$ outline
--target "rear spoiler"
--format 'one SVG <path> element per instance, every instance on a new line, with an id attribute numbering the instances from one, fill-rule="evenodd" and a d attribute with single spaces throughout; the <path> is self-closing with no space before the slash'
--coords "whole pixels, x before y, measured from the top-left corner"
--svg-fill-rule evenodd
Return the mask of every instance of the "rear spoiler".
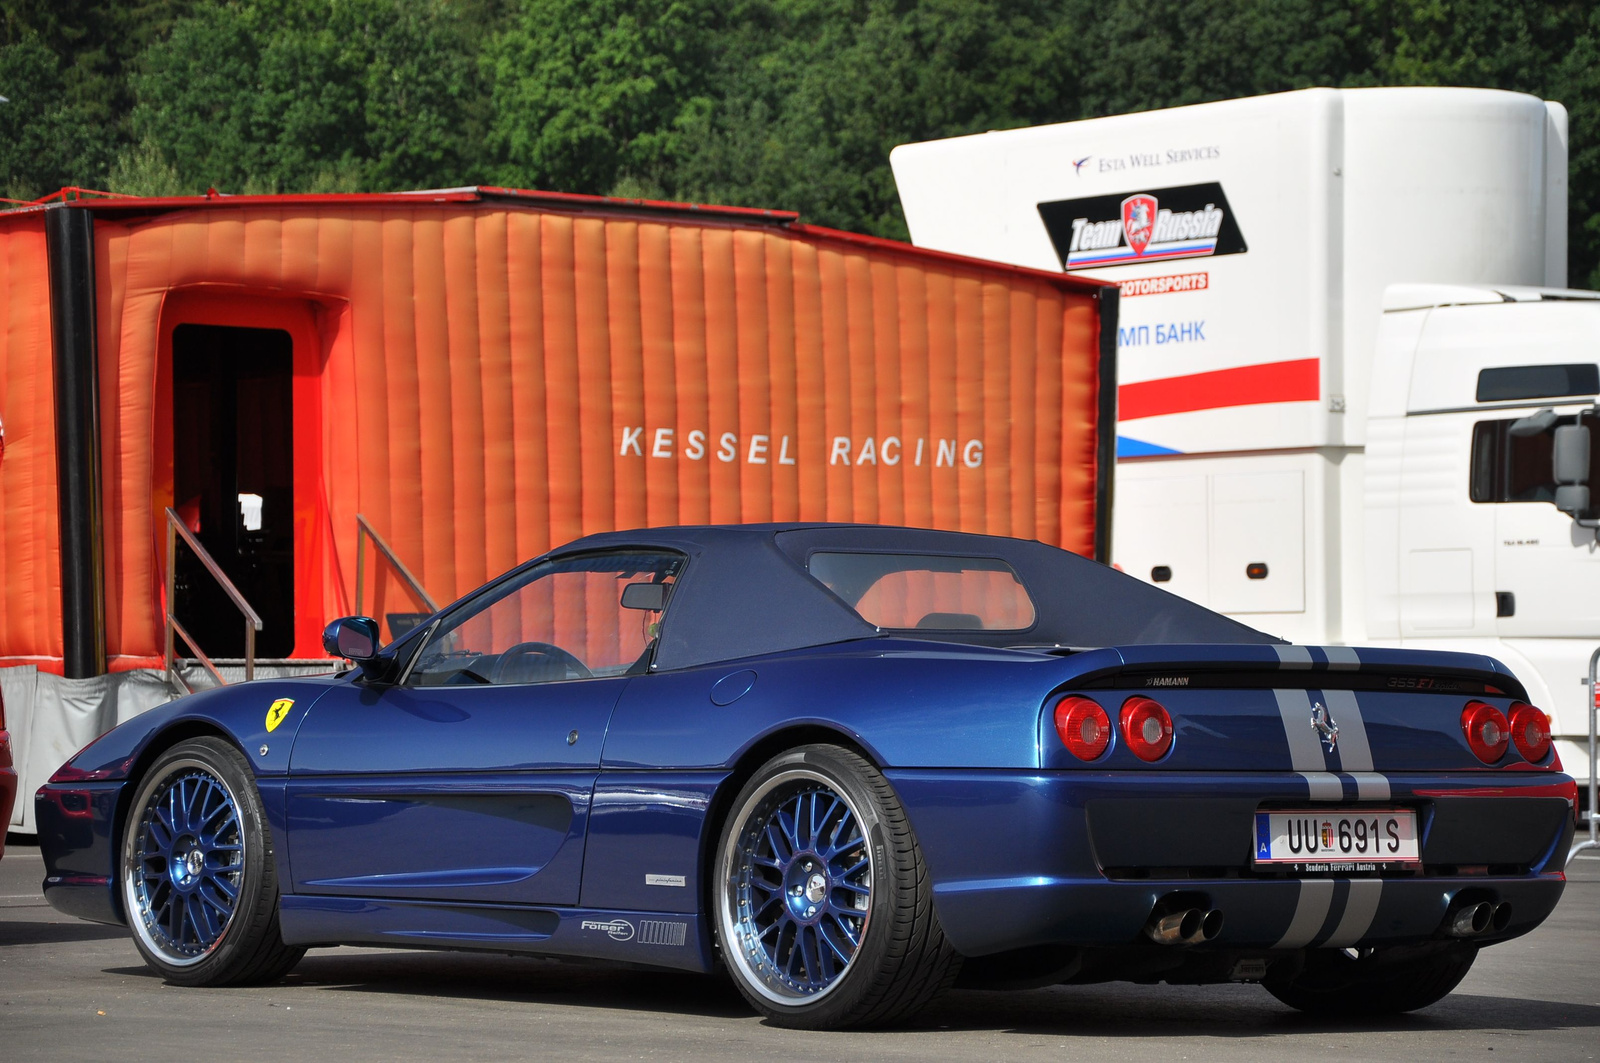
<path id="1" fill-rule="evenodd" d="M 1213 645 L 1135 645 L 1088 650 L 1068 658 L 1077 674 L 1064 685 L 1071 688 L 1120 687 L 1177 688 L 1235 686 L 1264 687 L 1327 687 L 1337 689 L 1384 689 L 1500 696 L 1526 700 L 1526 690 L 1505 664 L 1485 655 L 1430 650 L 1278 644 L 1217 644 Z"/>

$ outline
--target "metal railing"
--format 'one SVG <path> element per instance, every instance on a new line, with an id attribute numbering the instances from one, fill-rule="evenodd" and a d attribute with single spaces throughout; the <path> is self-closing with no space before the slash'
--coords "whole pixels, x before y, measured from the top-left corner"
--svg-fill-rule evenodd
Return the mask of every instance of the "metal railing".
<path id="1" fill-rule="evenodd" d="M 1587 822 L 1589 838 L 1572 846 L 1567 858 L 1568 863 L 1580 852 L 1589 849 L 1600 848 L 1600 812 L 1597 808 L 1597 797 L 1600 793 L 1600 780 L 1597 776 L 1597 765 L 1600 761 L 1597 751 L 1597 701 L 1597 669 L 1600 665 L 1600 647 L 1591 654 L 1587 676 L 1584 681 L 1587 692 L 1589 723 L 1588 744 L 1589 761 L 1588 792 L 1588 812 L 1580 822 Z"/>
<path id="2" fill-rule="evenodd" d="M 438 611 L 438 606 L 407 567 L 401 562 L 393 550 L 362 515 L 358 514 L 357 565 L 355 596 L 355 612 L 359 615 L 364 615 L 362 605 L 364 596 L 365 576 L 365 541 L 370 538 L 378 552 L 388 561 L 407 588 L 430 614 Z"/>
<path id="3" fill-rule="evenodd" d="M 193 694 L 194 688 L 177 672 L 176 665 L 174 634 L 178 635 L 220 686 L 226 683 L 215 665 L 175 617 L 176 565 L 176 550 L 179 537 L 193 551 L 204 567 L 243 615 L 245 638 L 244 668 L 246 681 L 253 680 L 255 661 L 255 633 L 263 629 L 263 621 L 216 562 L 190 531 L 176 511 L 168 506 L 165 511 L 167 528 L 164 663 L 168 681 L 175 688 Z"/>

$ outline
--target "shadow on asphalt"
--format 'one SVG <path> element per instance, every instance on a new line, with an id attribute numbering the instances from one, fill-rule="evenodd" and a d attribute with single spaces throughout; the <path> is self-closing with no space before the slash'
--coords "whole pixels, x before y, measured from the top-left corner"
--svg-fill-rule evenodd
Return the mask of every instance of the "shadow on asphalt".
<path id="1" fill-rule="evenodd" d="M 468 953 L 398 951 L 391 954 L 329 952 L 311 952 L 277 986 L 298 991 L 392 994 L 550 1004 L 728 1018 L 751 1015 L 751 1011 L 727 978 L 682 972 L 633 970 L 570 963 L 539 957 L 514 957 Z M 147 967 L 106 968 L 106 974 L 158 977 Z"/>
<path id="2" fill-rule="evenodd" d="M 1457 993 L 1421 1013 L 1364 1020 L 1332 1020 L 1293 1011 L 1257 987 L 1236 985 L 1209 987 L 1140 986 L 1130 998 L 1128 986 L 1059 987 L 1014 993 L 950 991 L 900 1030 L 1004 1031 L 1017 1034 L 1190 1039 L 1211 1037 L 1246 1038 L 1292 1033 L 1444 1032 L 1481 1030 L 1530 1031 L 1600 1028 L 1600 1006 Z M 588 966 L 541 958 L 400 951 L 391 954 L 319 952 L 310 953 L 276 988 L 293 991 L 390 994 L 548 1004 L 725 1019 L 749 1018 L 753 1012 L 726 977 Z M 108 969 L 109 974 L 156 977 L 143 966 Z M 64 927 L 115 936 L 117 928 Z"/>
<path id="3" fill-rule="evenodd" d="M 955 1030 L 1002 1029 L 1016 1034 L 1172 1038 L 1221 1037 L 1246 1038 L 1284 1034 L 1399 1032 L 1430 1033 L 1465 1030 L 1528 1031 L 1600 1028 L 1600 1006 L 1455 994 L 1428 1009 L 1412 1014 L 1365 1019 L 1329 1019 L 1291 1010 L 1261 990 L 1243 986 L 1206 989 L 1156 986 L 1132 1000 L 1123 986 L 1116 997 L 1085 991 L 1085 987 L 1064 987 L 1012 994 L 952 992 L 938 1001 L 910 1025 Z"/>
<path id="4" fill-rule="evenodd" d="M 118 938 L 127 936 L 126 928 L 78 921 L 66 922 L 19 922 L 0 920 L 0 948 L 15 945 L 53 944 Z"/>

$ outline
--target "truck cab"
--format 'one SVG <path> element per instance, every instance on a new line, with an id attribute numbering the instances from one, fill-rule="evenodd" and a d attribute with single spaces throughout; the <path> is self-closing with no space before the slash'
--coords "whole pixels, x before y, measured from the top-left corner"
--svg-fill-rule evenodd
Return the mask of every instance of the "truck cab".
<path id="1" fill-rule="evenodd" d="M 1574 740 L 1585 729 L 1586 693 L 1579 680 L 1600 637 L 1600 491 L 1590 476 L 1600 472 L 1600 293 L 1545 288 L 1399 284 L 1386 288 L 1369 398 L 1364 501 L 1366 624 L 1369 641 L 1479 651 L 1499 657 L 1524 679 L 1535 702 L 1566 725 L 1565 761 L 1580 766 Z"/>

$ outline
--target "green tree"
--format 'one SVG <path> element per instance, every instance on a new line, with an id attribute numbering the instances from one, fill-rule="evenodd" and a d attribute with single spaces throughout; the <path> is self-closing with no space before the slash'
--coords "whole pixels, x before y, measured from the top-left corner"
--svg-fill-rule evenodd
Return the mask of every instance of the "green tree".
<path id="1" fill-rule="evenodd" d="M 0 76 L 7 80 L 0 94 L 28 103 L 16 107 L 4 121 L 8 157 L 3 183 L 30 196 L 66 185 L 103 187 L 112 158 L 128 141 L 127 117 L 134 101 L 128 73 L 145 49 L 168 32 L 174 21 L 190 9 L 194 0 L 7 0 L 0 8 L 0 50 L 11 57 L 0 61 Z M 51 71 L 43 73 L 42 53 L 51 56 Z"/>
<path id="2" fill-rule="evenodd" d="M 812 221 L 902 238 L 906 235 L 887 155 L 897 143 L 1062 118 L 1052 105 L 1073 93 L 1073 69 L 1058 59 L 1066 49 L 1068 31 L 1050 3 L 950 0 L 898 3 L 888 0 L 754 0 L 733 8 L 715 42 L 714 93 L 679 115 L 681 163 L 667 185 L 674 196 L 795 208 Z"/>
<path id="3" fill-rule="evenodd" d="M 4 197 L 12 199 L 32 199 L 66 185 L 90 185 L 105 173 L 109 147 L 94 121 L 92 110 L 69 96 L 56 55 L 35 36 L 0 46 L 0 91 L 10 102 L 0 105 L 0 171 Z"/>
<path id="4" fill-rule="evenodd" d="M 1570 113 L 1571 282 L 1600 287 L 1600 6 L 1586 0 L 431 0 L 8 0 L 0 6 L 0 92 L 16 102 L 0 106 L 0 185 L 26 197 L 69 183 L 145 192 L 388 189 L 483 182 L 796 209 L 812 221 L 889 236 L 906 235 L 887 155 L 898 143 L 1323 85 L 1468 85 L 1524 91 L 1566 103 Z"/>
<path id="5" fill-rule="evenodd" d="M 708 64 L 714 0 L 525 0 L 512 26 L 489 42 L 483 61 L 492 78 L 493 115 L 488 146 L 497 159 L 502 182 L 603 194 L 624 179 L 648 191 L 669 184 L 680 150 L 680 127 L 688 115 L 704 107 L 710 86 Z"/>
<path id="6" fill-rule="evenodd" d="M 135 83 L 139 99 L 131 120 L 142 153 L 169 167 L 192 192 L 211 185 L 231 191 L 354 191 L 462 183 L 480 179 L 479 151 L 484 123 L 475 56 L 468 29 L 443 0 L 261 0 L 207 6 L 174 26 L 170 38 L 148 49 Z"/>

